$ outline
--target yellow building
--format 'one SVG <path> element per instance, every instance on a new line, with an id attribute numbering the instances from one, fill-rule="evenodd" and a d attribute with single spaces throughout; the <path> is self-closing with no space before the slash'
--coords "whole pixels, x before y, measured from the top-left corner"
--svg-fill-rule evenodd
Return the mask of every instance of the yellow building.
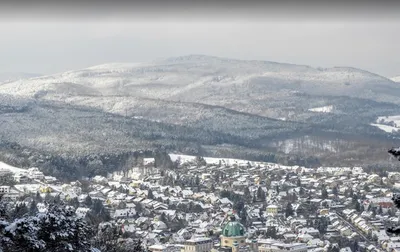
<path id="1" fill-rule="evenodd" d="M 52 191 L 51 187 L 47 186 L 40 186 L 39 190 L 41 194 L 42 193 L 51 193 Z"/>
<path id="2" fill-rule="evenodd" d="M 135 188 L 141 187 L 140 186 L 142 183 L 143 182 L 139 180 L 135 180 L 131 182 L 130 185 L 131 186 Z"/>
<path id="3" fill-rule="evenodd" d="M 231 220 L 226 224 L 222 231 L 222 233 L 220 237 L 221 239 L 221 247 L 231 247 L 233 252 L 234 251 L 238 251 L 238 247 L 246 245 L 246 242 L 245 229 L 243 225 L 236 221 L 234 216 L 230 216 Z"/>
<path id="4" fill-rule="evenodd" d="M 270 215 L 274 216 L 278 214 L 278 206 L 274 205 L 268 205 L 266 209 L 267 215 Z"/>
<path id="5" fill-rule="evenodd" d="M 320 211 L 320 215 L 328 215 L 329 213 L 329 209 L 321 209 Z"/>

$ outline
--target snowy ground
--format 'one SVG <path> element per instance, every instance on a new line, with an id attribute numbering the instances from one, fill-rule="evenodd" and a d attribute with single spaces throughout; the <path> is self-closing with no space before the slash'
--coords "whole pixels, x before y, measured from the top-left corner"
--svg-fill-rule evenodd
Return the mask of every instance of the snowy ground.
<path id="1" fill-rule="evenodd" d="M 370 124 L 373 126 L 377 127 L 382 130 L 386 132 L 391 133 L 394 131 L 396 131 L 400 130 L 400 128 L 398 128 L 386 125 L 380 124 Z"/>
<path id="2" fill-rule="evenodd" d="M 23 173 L 28 171 L 25 169 L 15 167 L 7 164 L 3 162 L 0 162 L 0 170 L 5 169 L 6 169 L 12 172 L 13 173 Z"/>
<path id="3" fill-rule="evenodd" d="M 376 123 L 370 125 L 378 127 L 380 129 L 385 131 L 386 132 L 391 133 L 394 131 L 399 131 L 400 129 L 400 115 L 397 115 L 393 116 L 380 116 L 376 121 Z M 394 125 L 385 125 L 389 123 L 394 123 Z"/>
<path id="4" fill-rule="evenodd" d="M 331 113 L 333 110 L 333 106 L 331 105 L 327 106 L 326 106 L 314 108 L 309 109 L 309 111 L 315 112 L 326 113 Z"/>
<path id="5" fill-rule="evenodd" d="M 396 115 L 394 116 L 384 116 L 378 117 L 377 122 L 378 123 L 384 122 L 385 123 L 394 122 L 396 124 L 400 126 L 400 115 Z"/>
<path id="6" fill-rule="evenodd" d="M 246 160 L 237 159 L 229 158 L 219 158 L 207 157 L 203 157 L 205 160 L 207 164 L 213 164 L 218 165 L 220 160 L 222 164 L 230 165 L 235 164 L 247 164 L 249 161 L 251 165 L 266 164 L 265 162 L 257 162 Z M 176 161 L 179 157 L 180 158 L 181 163 L 189 162 L 195 160 L 196 156 L 185 155 L 177 154 L 169 154 L 171 158 L 172 161 Z"/>

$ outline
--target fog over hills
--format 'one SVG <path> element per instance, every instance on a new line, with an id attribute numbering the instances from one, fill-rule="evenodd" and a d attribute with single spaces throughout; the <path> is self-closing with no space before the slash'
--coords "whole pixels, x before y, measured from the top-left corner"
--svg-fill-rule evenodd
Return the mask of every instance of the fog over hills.
<path id="1" fill-rule="evenodd" d="M 23 79 L 31 78 L 40 76 L 41 74 L 34 73 L 16 72 L 0 72 L 0 83 L 16 81 L 16 80 Z"/>
<path id="2" fill-rule="evenodd" d="M 248 61 L 200 55 L 190 55 L 141 63 L 110 63 L 58 74 L 17 80 L 0 84 L 0 91 L 2 102 L 2 139 L 33 148 L 60 153 L 64 151 L 75 153 L 115 152 L 164 146 L 170 151 L 183 151 L 190 149 L 199 154 L 217 155 L 222 152 L 235 157 L 259 157 L 264 153 L 272 153 L 282 156 L 300 155 L 304 158 L 311 157 L 329 164 L 343 162 L 358 163 L 371 162 L 360 157 L 349 158 L 350 153 L 361 147 L 377 160 L 388 159 L 383 156 L 376 157 L 373 150 L 379 148 L 384 149 L 387 145 L 398 144 L 398 133 L 389 133 L 370 125 L 380 116 L 394 116 L 400 113 L 400 86 L 393 80 L 359 69 L 347 67 L 313 68 L 308 66 L 264 61 Z"/>

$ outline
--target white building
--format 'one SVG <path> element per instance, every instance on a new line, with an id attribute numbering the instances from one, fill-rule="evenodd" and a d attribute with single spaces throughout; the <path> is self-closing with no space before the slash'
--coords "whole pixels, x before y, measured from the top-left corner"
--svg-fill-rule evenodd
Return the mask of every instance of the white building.
<path id="1" fill-rule="evenodd" d="M 293 252 L 307 252 L 307 245 L 303 243 L 283 243 L 278 241 L 270 240 L 260 240 L 262 241 L 258 241 L 259 246 L 258 247 L 258 251 L 263 252 L 284 252 L 288 251 Z"/>
<path id="2" fill-rule="evenodd" d="M 207 252 L 212 250 L 213 246 L 213 242 L 210 238 L 202 237 L 197 237 L 185 241 L 184 245 L 185 245 L 184 251 L 187 252 Z"/>
<path id="3" fill-rule="evenodd" d="M 33 179 L 41 180 L 45 177 L 43 173 L 39 171 L 39 169 L 35 167 L 31 168 L 29 168 L 28 171 L 28 176 Z"/>
<path id="4" fill-rule="evenodd" d="M 80 207 L 78 207 L 75 212 L 78 217 L 85 217 L 86 215 L 90 210 L 90 208 Z"/>

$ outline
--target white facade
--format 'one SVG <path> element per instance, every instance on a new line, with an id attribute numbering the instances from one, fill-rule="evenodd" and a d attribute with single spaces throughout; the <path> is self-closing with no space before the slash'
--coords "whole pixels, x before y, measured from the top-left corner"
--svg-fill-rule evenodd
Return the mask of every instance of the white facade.
<path id="1" fill-rule="evenodd" d="M 184 251 L 187 252 L 206 252 L 211 251 L 211 250 L 213 247 L 213 243 L 211 239 L 207 238 L 203 237 L 205 238 L 195 238 L 188 240 L 184 243 L 185 247 Z"/>
<path id="2" fill-rule="evenodd" d="M 303 243 L 294 243 L 290 244 L 278 242 L 270 242 L 260 243 L 259 241 L 258 251 L 263 252 L 288 252 L 286 251 L 295 252 L 307 252 L 307 245 Z"/>

